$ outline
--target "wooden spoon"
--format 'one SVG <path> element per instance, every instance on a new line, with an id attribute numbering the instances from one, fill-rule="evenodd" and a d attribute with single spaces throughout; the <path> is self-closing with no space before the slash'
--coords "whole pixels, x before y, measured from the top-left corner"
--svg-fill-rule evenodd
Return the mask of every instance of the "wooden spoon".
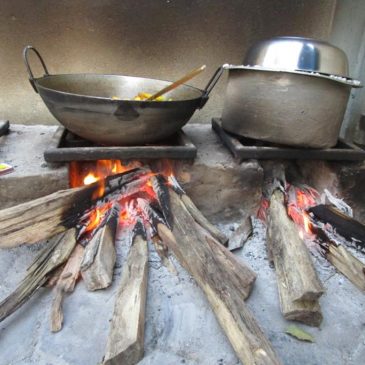
<path id="1" fill-rule="evenodd" d="M 174 89 L 180 85 L 191 79 L 199 74 L 205 70 L 206 66 L 207 65 L 204 65 L 200 67 L 191 71 L 181 78 L 180 79 L 165 87 L 145 100 L 150 101 L 151 101 L 164 94 Z"/>

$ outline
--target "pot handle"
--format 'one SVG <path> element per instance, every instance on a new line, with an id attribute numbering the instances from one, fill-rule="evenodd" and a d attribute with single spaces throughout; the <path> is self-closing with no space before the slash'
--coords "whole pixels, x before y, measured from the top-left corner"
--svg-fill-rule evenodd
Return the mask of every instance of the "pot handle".
<path id="1" fill-rule="evenodd" d="M 35 91 L 38 93 L 38 91 L 36 87 L 35 80 L 34 76 L 29 64 L 28 55 L 29 51 L 32 50 L 37 56 L 41 63 L 44 70 L 44 76 L 48 76 L 49 74 L 47 68 L 43 59 L 38 51 L 32 46 L 29 45 L 24 48 L 23 53 L 23 59 L 25 63 L 29 77 L 29 81 Z"/>
<path id="2" fill-rule="evenodd" d="M 209 81 L 204 90 L 203 94 L 201 98 L 201 104 L 200 102 L 199 109 L 200 109 L 204 106 L 209 98 L 209 95 L 212 90 L 220 78 L 224 70 L 223 66 L 220 66 L 215 72 Z"/>

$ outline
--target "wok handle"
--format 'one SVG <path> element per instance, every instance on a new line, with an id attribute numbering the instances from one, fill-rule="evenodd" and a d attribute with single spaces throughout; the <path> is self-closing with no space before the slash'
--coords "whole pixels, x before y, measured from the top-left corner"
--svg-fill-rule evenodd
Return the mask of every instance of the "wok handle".
<path id="1" fill-rule="evenodd" d="M 49 75 L 47 68 L 43 59 L 38 51 L 32 46 L 29 45 L 24 48 L 23 53 L 23 59 L 25 63 L 29 77 L 29 81 L 31 84 L 34 90 L 38 93 L 38 91 L 36 87 L 35 80 L 34 76 L 29 64 L 28 55 L 29 51 L 31 50 L 36 54 L 40 61 L 44 70 L 45 76 Z"/>
<path id="2" fill-rule="evenodd" d="M 201 98 L 201 102 L 199 108 L 200 109 L 204 106 L 209 98 L 209 95 L 212 90 L 220 78 L 224 70 L 223 66 L 220 66 L 215 72 L 209 81 L 204 90 L 203 94 Z"/>

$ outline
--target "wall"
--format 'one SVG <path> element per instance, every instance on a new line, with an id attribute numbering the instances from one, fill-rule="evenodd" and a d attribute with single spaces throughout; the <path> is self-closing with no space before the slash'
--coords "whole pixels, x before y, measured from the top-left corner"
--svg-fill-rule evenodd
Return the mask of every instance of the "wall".
<path id="1" fill-rule="evenodd" d="M 344 50 L 349 58 L 349 64 L 350 74 L 353 78 L 360 79 L 365 86 L 365 0 L 338 0 L 333 23 L 333 28 L 330 37 L 330 41 Z M 365 88 L 360 89 L 353 89 L 350 98 L 342 129 L 341 134 L 352 140 L 356 132 L 356 128 L 361 115 L 365 113 Z"/>
<path id="2" fill-rule="evenodd" d="M 164 79 L 175 79 L 194 67 L 204 64 L 208 66 L 205 74 L 190 82 L 194 85 L 203 88 L 217 66 L 225 63 L 240 63 L 249 45 L 261 38 L 279 35 L 298 35 L 328 39 L 336 0 L 295 0 L 227 0 L 223 1 L 203 0 L 138 0 L 103 0 L 46 1 L 42 0 L 0 1 L 0 119 L 8 119 L 12 122 L 30 124 L 42 123 L 47 124 L 56 122 L 28 83 L 21 53 L 24 45 L 31 44 L 41 52 L 51 73 L 76 73 L 81 72 L 116 73 Z M 211 99 L 204 109 L 195 114 L 194 121 L 209 122 L 212 116 L 220 116 L 225 87 L 224 77 L 214 91 Z M 41 74 L 37 62 L 33 60 L 35 73 Z"/>

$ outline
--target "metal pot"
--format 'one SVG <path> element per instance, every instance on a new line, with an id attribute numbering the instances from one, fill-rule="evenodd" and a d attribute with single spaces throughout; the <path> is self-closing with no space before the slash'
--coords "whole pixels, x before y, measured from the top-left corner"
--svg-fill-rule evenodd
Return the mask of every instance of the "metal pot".
<path id="1" fill-rule="evenodd" d="M 349 78 L 347 74 L 347 57 L 342 51 L 328 43 L 305 38 L 291 37 L 281 37 L 263 41 L 251 48 L 246 57 L 244 62 L 250 62 L 250 65 L 242 66 L 226 65 L 222 66 L 229 71 L 229 76 L 222 118 L 222 127 L 228 131 L 245 137 L 294 146 L 317 148 L 328 148 L 336 145 L 350 92 L 352 87 L 361 87 L 360 82 Z"/>
<path id="2" fill-rule="evenodd" d="M 49 110 L 55 118 L 69 130 L 77 135 L 89 140 L 106 145 L 134 145 L 152 143 L 163 139 L 172 135 L 181 129 L 189 120 L 195 111 L 203 107 L 207 101 L 210 93 L 224 69 L 219 68 L 212 77 L 203 91 L 188 85 L 183 85 L 167 94 L 173 101 L 143 101 L 127 100 L 142 91 L 153 93 L 170 84 L 169 80 L 165 81 L 145 78 L 115 75 L 85 74 L 66 74 L 50 75 L 44 62 L 38 51 L 31 46 L 27 46 L 22 53 L 29 76 L 29 80 L 34 89 L 41 97 Z M 37 55 L 44 69 L 44 76 L 39 78 L 34 77 L 28 61 L 28 54 L 31 49 Z M 118 96 L 118 100 L 114 100 L 112 96 Z"/>

